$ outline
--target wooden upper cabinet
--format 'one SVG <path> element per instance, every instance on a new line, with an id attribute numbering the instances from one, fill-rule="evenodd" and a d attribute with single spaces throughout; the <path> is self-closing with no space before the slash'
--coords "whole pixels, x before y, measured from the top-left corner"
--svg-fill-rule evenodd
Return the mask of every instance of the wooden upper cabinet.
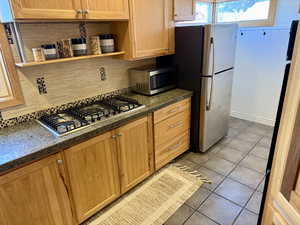
<path id="1" fill-rule="evenodd" d="M 191 21 L 195 19 L 195 0 L 174 0 L 174 20 L 177 21 Z"/>
<path id="2" fill-rule="evenodd" d="M 30 19 L 34 20 L 39 19 L 81 19 L 82 15 L 80 10 L 82 9 L 81 4 L 81 0 L 49 0 L 45 1 L 39 0 L 10 0 L 14 18 L 18 20 L 26 19 Z"/>
<path id="3" fill-rule="evenodd" d="M 130 0 L 131 26 L 132 38 L 131 43 L 133 50 L 132 52 L 133 58 L 140 58 L 153 57 L 161 55 L 168 54 L 170 46 L 169 37 L 170 33 L 170 9 L 172 1 L 168 0 Z"/>
<path id="4" fill-rule="evenodd" d="M 86 19 L 91 20 L 128 20 L 129 18 L 129 11 L 128 0 L 82 0 L 82 6 L 84 14 Z"/>
<path id="5" fill-rule="evenodd" d="M 112 131 L 89 140 L 64 151 L 65 161 L 69 177 L 68 181 L 68 185 L 72 194 L 73 208 L 75 209 L 78 223 L 82 222 L 86 219 L 117 198 L 120 194 L 120 190 L 116 148 L 116 142 L 112 137 Z"/>
<path id="6" fill-rule="evenodd" d="M 69 202 L 67 191 L 64 184 L 64 174 L 59 163 L 61 159 L 59 155 L 54 155 L 35 163 L 7 174 L 0 177 L 0 225 L 23 225 L 27 224 L 34 225 L 73 225 L 71 209 Z"/>
<path id="7" fill-rule="evenodd" d="M 128 124 L 120 128 L 116 131 L 118 138 L 117 138 L 119 146 L 118 150 L 120 167 L 121 183 L 122 194 L 143 180 L 151 174 L 153 170 L 153 144 L 151 128 L 152 125 L 151 120 L 146 117 Z"/>

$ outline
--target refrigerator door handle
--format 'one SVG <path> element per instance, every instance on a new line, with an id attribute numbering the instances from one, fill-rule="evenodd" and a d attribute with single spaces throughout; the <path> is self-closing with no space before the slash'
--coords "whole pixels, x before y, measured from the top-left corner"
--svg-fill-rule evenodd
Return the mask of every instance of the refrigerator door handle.
<path id="1" fill-rule="evenodd" d="M 206 111 L 210 111 L 212 106 L 213 95 L 214 83 L 215 67 L 215 48 L 214 39 L 212 38 L 211 37 L 210 41 L 212 52 L 212 74 L 209 78 L 211 79 L 210 85 L 210 89 L 208 94 L 208 89 L 206 86 Z"/>

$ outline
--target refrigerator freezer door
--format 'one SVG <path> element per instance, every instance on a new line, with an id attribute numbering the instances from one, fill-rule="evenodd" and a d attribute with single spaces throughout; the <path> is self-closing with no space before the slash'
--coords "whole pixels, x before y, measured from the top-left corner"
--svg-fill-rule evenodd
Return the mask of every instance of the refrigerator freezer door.
<path id="1" fill-rule="evenodd" d="M 206 107 L 203 103 L 207 101 L 207 93 L 210 93 L 209 89 L 210 87 L 211 78 L 202 78 L 202 87 L 201 96 L 202 100 L 200 116 L 200 133 L 199 131 L 200 139 L 200 151 L 205 152 L 227 134 L 229 125 L 230 112 L 231 104 L 232 86 L 233 76 L 233 69 L 222 73 L 220 73 L 214 77 L 214 88 L 212 92 L 212 97 L 213 99 L 210 111 L 206 111 Z"/>
<path id="2" fill-rule="evenodd" d="M 227 24 L 223 25 L 205 25 L 205 31 L 204 64 L 204 68 L 203 75 L 211 75 L 213 71 L 213 61 L 214 63 L 214 72 L 217 73 L 234 67 L 235 59 L 236 44 L 238 24 Z M 211 38 L 213 38 L 213 45 L 211 42 Z"/>

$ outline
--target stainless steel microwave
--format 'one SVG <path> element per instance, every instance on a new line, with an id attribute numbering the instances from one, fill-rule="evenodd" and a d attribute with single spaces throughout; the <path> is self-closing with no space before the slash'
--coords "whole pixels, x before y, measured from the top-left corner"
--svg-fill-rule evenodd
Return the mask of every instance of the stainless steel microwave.
<path id="1" fill-rule="evenodd" d="M 137 68 L 131 69 L 130 70 L 130 80 L 133 91 L 146 95 L 153 95 L 173 88 L 176 87 L 176 76 L 175 69 L 171 67 L 161 67 L 157 68 L 156 66 L 145 66 Z"/>

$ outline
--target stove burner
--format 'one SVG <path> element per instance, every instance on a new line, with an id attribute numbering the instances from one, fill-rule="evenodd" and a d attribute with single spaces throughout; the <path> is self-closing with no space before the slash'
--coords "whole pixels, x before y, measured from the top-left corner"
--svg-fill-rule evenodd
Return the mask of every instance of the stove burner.
<path id="1" fill-rule="evenodd" d="M 104 100 L 96 102 L 92 104 L 76 108 L 71 109 L 63 112 L 51 115 L 46 115 L 42 116 L 38 122 L 45 127 L 59 136 L 75 131 L 78 129 L 82 128 L 94 123 L 117 115 L 123 113 L 138 109 L 144 106 L 137 101 L 123 96 L 107 96 Z"/>

